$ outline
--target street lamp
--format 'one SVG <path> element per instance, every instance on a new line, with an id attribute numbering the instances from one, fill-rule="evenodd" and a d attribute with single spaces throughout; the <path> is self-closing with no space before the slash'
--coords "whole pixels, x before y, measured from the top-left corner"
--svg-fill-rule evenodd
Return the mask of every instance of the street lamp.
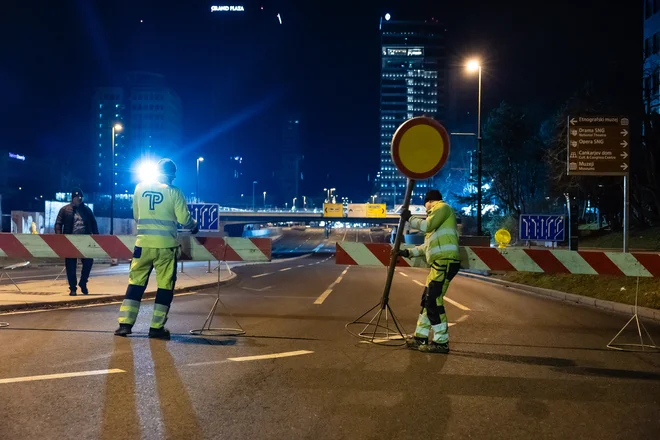
<path id="1" fill-rule="evenodd" d="M 258 182 L 259 181 L 253 181 L 253 188 L 252 207 L 253 211 L 256 211 L 255 206 L 255 187 Z"/>
<path id="2" fill-rule="evenodd" d="M 478 59 L 471 59 L 466 65 L 468 72 L 478 72 L 478 116 L 477 139 L 477 210 L 477 235 L 482 236 L 482 148 L 481 125 L 481 112 L 482 90 L 482 66 Z"/>
<path id="3" fill-rule="evenodd" d="M 306 196 L 303 195 L 302 197 L 303 197 L 304 208 L 306 211 Z"/>
<path id="4" fill-rule="evenodd" d="M 123 125 L 117 123 L 112 126 L 112 132 L 111 139 L 112 143 L 111 154 L 111 187 L 110 210 L 110 235 L 114 235 L 114 212 L 115 188 L 116 183 L 115 182 L 115 133 L 123 130 Z"/>
<path id="5" fill-rule="evenodd" d="M 196 183 L 196 198 L 198 203 L 200 201 L 199 192 L 199 183 L 200 167 L 200 163 L 204 161 L 204 157 L 198 157 L 196 163 L 197 174 Z"/>
<path id="6" fill-rule="evenodd" d="M 263 193 L 264 208 L 265 210 L 266 204 L 266 197 L 267 193 L 265 190 Z"/>
<path id="7" fill-rule="evenodd" d="M 297 197 L 294 197 L 292 203 L 292 210 L 295 210 L 296 206 Z"/>
<path id="8" fill-rule="evenodd" d="M 375 203 L 375 199 L 377 196 L 378 195 L 373 195 L 371 196 L 372 202 L 372 204 Z"/>

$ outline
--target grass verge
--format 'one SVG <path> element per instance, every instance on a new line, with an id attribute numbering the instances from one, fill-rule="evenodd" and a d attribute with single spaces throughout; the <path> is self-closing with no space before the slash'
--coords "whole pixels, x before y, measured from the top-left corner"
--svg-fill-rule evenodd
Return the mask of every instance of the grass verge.
<path id="1" fill-rule="evenodd" d="M 509 272 L 495 277 L 511 282 L 543 288 L 605 300 L 628 304 L 634 304 L 637 285 L 637 277 L 620 277 L 589 275 L 552 274 L 539 274 L 519 272 Z M 651 308 L 660 309 L 660 278 L 639 278 L 639 306 Z"/>
<path id="2" fill-rule="evenodd" d="M 656 250 L 660 250 L 660 227 L 642 229 L 635 229 L 630 232 L 629 237 L 630 242 L 629 245 L 631 249 Z M 579 245 L 584 247 L 607 248 L 615 249 L 623 247 L 623 232 L 612 232 L 602 236 L 588 237 L 580 237 Z"/>

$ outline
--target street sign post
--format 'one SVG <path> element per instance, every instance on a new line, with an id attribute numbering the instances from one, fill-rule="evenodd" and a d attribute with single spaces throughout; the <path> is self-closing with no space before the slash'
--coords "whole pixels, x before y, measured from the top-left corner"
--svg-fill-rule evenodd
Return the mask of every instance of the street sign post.
<path id="1" fill-rule="evenodd" d="M 626 117 L 614 116 L 568 116 L 568 149 L 567 175 L 618 176 L 628 175 L 629 163 L 629 148 L 630 142 L 629 121 Z"/>
<path id="2" fill-rule="evenodd" d="M 200 231 L 212 231 L 216 232 L 219 231 L 219 224 L 218 220 L 219 204 L 188 204 L 188 208 L 192 216 L 197 222 Z"/>
<path id="3" fill-rule="evenodd" d="M 520 218 L 519 231 L 520 239 L 526 241 L 528 240 L 561 242 L 566 240 L 566 233 L 565 235 L 566 225 L 565 216 L 561 215 L 539 215 L 521 214 Z"/>
<path id="4" fill-rule="evenodd" d="M 630 127 L 630 122 L 628 117 L 599 115 L 568 116 L 567 175 L 598 176 L 623 176 L 624 196 L 623 225 L 623 252 L 629 252 L 629 205 Z"/>
<path id="5" fill-rule="evenodd" d="M 437 174 L 447 161 L 450 149 L 449 135 L 444 127 L 432 118 L 426 117 L 416 117 L 408 120 L 399 126 L 393 137 L 391 147 L 391 154 L 392 160 L 402 174 L 408 178 L 405 196 L 402 208 L 402 212 L 409 208 L 416 179 L 427 179 Z M 405 336 L 405 332 L 395 316 L 389 304 L 389 296 L 399 252 L 404 232 L 405 220 L 401 218 L 398 226 L 389 266 L 383 294 L 380 302 L 351 323 L 346 326 L 348 331 L 350 325 L 358 325 L 363 326 L 361 333 L 350 333 L 355 336 L 368 339 L 371 343 L 401 343 Z M 361 320 L 374 309 L 379 309 L 369 322 Z M 369 205 L 366 210 L 369 214 L 369 207 L 378 205 Z M 390 316 L 394 328 L 390 327 Z M 382 215 L 387 215 L 382 208 Z M 378 209 L 374 208 L 374 215 Z"/>
<path id="6" fill-rule="evenodd" d="M 330 217 L 339 218 L 343 217 L 343 205 L 341 204 L 325 203 L 324 206 L 324 217 Z"/>

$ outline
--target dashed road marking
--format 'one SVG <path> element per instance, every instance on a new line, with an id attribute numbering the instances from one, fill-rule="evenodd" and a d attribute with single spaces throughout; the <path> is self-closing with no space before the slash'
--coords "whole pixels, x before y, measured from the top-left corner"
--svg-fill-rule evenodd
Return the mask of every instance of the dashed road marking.
<path id="1" fill-rule="evenodd" d="M 252 276 L 252 278 L 258 278 L 270 275 L 273 273 L 262 273 L 264 274 L 260 274 Z"/>
<path id="2" fill-rule="evenodd" d="M 287 268 L 283 268 L 278 271 L 281 272 L 287 271 L 293 269 L 289 267 Z"/>
<path id="3" fill-rule="evenodd" d="M 464 305 L 450 298 L 445 296 L 444 299 L 446 301 L 460 309 L 466 311 L 470 311 L 471 309 Z"/>
<path id="4" fill-rule="evenodd" d="M 445 295 L 444 300 L 447 302 L 453 305 L 462 310 L 467 311 L 472 310 L 468 307 L 446 296 Z M 417 280 L 412 281 L 420 286 L 425 287 L 425 284 L 424 284 Z"/>
<path id="5" fill-rule="evenodd" d="M 405 277 L 409 277 L 410 276 L 405 273 L 400 271 L 398 273 L 403 276 Z"/>
<path id="6" fill-rule="evenodd" d="M 98 370 L 75 372 L 33 376 L 19 377 L 0 379 L 0 384 L 4 384 L 13 383 L 57 379 L 88 376 L 113 374 L 118 373 L 125 373 L 125 370 L 117 369 L 106 369 L 102 370 Z"/>
<path id="7" fill-rule="evenodd" d="M 235 362 L 239 362 L 256 360 L 271 359 L 281 358 L 288 357 L 310 354 L 314 353 L 313 351 L 303 350 L 299 350 L 297 351 L 287 352 L 262 355 L 248 356 L 242 357 L 228 358 L 227 360 Z"/>
<path id="8" fill-rule="evenodd" d="M 323 303 L 332 292 L 334 287 L 339 283 L 341 282 L 344 276 L 347 272 L 349 268 L 350 267 L 346 267 L 339 277 L 315 300 L 314 304 L 319 305 L 323 304 Z"/>

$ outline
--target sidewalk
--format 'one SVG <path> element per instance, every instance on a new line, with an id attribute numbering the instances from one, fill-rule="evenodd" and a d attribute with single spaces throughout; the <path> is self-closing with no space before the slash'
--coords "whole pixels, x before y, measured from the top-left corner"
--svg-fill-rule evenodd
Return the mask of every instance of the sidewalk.
<path id="1" fill-rule="evenodd" d="M 4 279 L 0 285 L 0 312 L 27 309 L 36 309 L 118 301 L 122 299 L 125 293 L 128 281 L 128 265 L 121 265 L 116 267 L 93 270 L 88 285 L 90 295 L 82 295 L 79 289 L 77 296 L 69 296 L 67 283 L 65 275 L 60 276 L 59 280 L 55 281 L 56 274 L 51 277 L 19 282 L 20 291 L 10 282 Z M 212 262 L 212 273 L 207 273 L 208 267 L 208 262 L 184 262 L 184 273 L 177 273 L 177 279 L 175 293 L 179 293 L 216 286 L 218 281 L 218 273 L 214 269 L 218 266 L 218 262 Z M 231 272 L 225 263 L 220 263 L 220 283 L 226 283 L 235 278 L 235 274 Z M 151 274 L 145 298 L 153 297 L 157 289 L 155 272 Z M 232 263 L 230 267 L 242 266 L 242 263 Z"/>

